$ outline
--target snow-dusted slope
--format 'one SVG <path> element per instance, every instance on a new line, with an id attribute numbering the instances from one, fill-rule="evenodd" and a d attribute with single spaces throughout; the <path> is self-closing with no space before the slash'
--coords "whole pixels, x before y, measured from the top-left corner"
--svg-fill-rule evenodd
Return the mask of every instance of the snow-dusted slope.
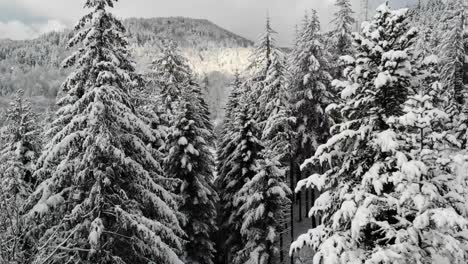
<path id="1" fill-rule="evenodd" d="M 228 93 L 227 88 L 235 69 L 244 70 L 252 49 L 253 42 L 226 30 L 206 20 L 177 17 L 170 18 L 156 18 L 146 19 L 134 18 L 125 20 L 129 39 L 134 56 L 137 62 L 138 70 L 143 73 L 147 71 L 150 61 L 159 53 L 161 40 L 169 38 L 174 40 L 179 46 L 182 54 L 187 57 L 192 68 L 199 78 L 202 85 L 206 85 L 207 93 L 207 101 L 210 105 L 213 119 L 220 119 L 223 114 L 223 107 Z M 51 98 L 55 96 L 61 84 L 68 72 L 59 69 L 60 62 L 72 51 L 66 49 L 69 32 L 51 33 L 30 41 L 18 41 L 0 40 L 0 96 L 7 96 L 19 89 L 24 89 L 27 95 L 40 96 Z"/>
<path id="2" fill-rule="evenodd" d="M 145 66 L 145 62 L 150 61 L 160 50 L 160 46 L 161 40 L 169 38 L 174 40 L 179 46 L 184 56 L 187 57 L 194 71 L 200 75 L 204 75 L 214 72 L 221 72 L 227 74 L 231 74 L 237 69 L 242 69 L 245 65 L 250 54 L 253 43 L 251 41 L 223 29 L 207 20 L 178 17 L 170 18 L 134 19 L 129 19 L 125 21 L 132 47 L 137 58 L 142 62 L 140 66 Z"/>

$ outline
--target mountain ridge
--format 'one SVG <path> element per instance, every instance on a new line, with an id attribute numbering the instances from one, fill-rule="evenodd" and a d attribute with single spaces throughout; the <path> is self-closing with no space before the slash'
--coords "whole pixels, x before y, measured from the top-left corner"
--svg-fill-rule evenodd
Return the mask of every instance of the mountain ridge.
<path id="1" fill-rule="evenodd" d="M 178 44 L 181 54 L 187 58 L 190 65 L 202 85 L 206 87 L 207 100 L 213 113 L 212 118 L 220 120 L 224 114 L 223 108 L 229 92 L 227 88 L 235 71 L 245 69 L 252 51 L 254 43 L 250 40 L 221 27 L 206 19 L 182 17 L 156 17 L 154 18 L 130 18 L 123 20 L 127 32 L 131 50 L 137 65 L 137 71 L 143 74 L 148 72 L 152 61 L 161 51 L 161 39 L 172 39 Z M 0 96 L 7 97 L 19 89 L 23 89 L 28 96 L 42 96 L 52 100 L 56 96 L 61 84 L 69 73 L 70 69 L 63 69 L 59 66 L 65 58 L 71 54 L 72 50 L 68 48 L 68 43 L 72 30 L 67 30 L 60 32 L 52 32 L 31 40 L 10 40 L 0 39 Z M 37 100 L 43 103 L 45 100 Z"/>
<path id="2" fill-rule="evenodd" d="M 185 22 L 191 22 L 194 32 L 203 33 L 203 27 L 206 27 L 208 29 L 212 29 L 208 32 L 214 33 L 217 37 L 224 36 L 224 38 L 229 38 L 237 42 L 237 46 L 242 46 L 244 47 L 253 46 L 254 42 L 238 34 L 232 32 L 222 27 L 207 19 L 194 18 L 179 16 L 173 16 L 169 17 L 162 17 L 142 18 L 138 18 L 134 17 L 125 19 L 124 24 L 126 27 L 128 33 L 132 36 L 132 32 L 134 31 L 135 25 L 139 25 L 143 29 L 147 31 L 151 28 L 151 23 L 154 30 L 154 24 L 156 23 L 165 25 L 167 29 L 171 29 L 171 30 L 184 28 L 187 23 Z M 183 47 L 185 43 L 179 39 L 175 38 L 175 40 L 179 40 L 178 43 Z M 158 35 L 162 32 L 152 32 L 153 34 Z"/>

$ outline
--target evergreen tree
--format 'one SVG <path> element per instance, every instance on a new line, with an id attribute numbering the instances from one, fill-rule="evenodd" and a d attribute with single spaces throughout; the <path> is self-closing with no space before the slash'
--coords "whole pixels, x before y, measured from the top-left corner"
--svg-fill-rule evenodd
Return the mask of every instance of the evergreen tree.
<path id="1" fill-rule="evenodd" d="M 255 111 L 254 115 L 259 126 L 259 131 L 261 132 L 269 115 L 267 108 L 268 100 L 274 98 L 279 85 L 284 85 L 284 79 L 282 67 L 283 62 L 283 54 L 276 46 L 274 35 L 278 34 L 272 29 L 270 19 L 271 18 L 267 17 L 265 32 L 260 36 L 259 40 L 256 44 L 255 49 L 250 59 L 250 64 L 248 68 L 250 75 L 246 81 L 251 88 L 250 95 L 254 102 L 258 99 L 258 105 L 254 107 Z M 275 72 L 272 74 L 270 67 L 274 67 Z M 276 64 L 277 65 L 272 65 L 274 59 Z M 259 139 L 262 135 L 258 135 Z"/>
<path id="2" fill-rule="evenodd" d="M 436 186 L 446 191 L 443 195 L 445 202 L 450 204 L 458 214 L 467 217 L 466 200 L 468 180 L 467 179 L 468 175 L 463 176 L 462 167 L 466 164 L 464 154 L 458 150 L 461 144 L 451 130 L 449 126 L 450 117 L 443 109 L 446 104 L 445 93 L 440 82 L 438 64 L 438 58 L 433 55 L 424 59 L 420 67 L 420 71 L 418 75 L 421 86 L 417 94 L 410 96 L 404 107 L 405 114 L 399 118 L 398 123 L 406 128 L 403 136 L 406 147 L 410 150 L 412 155 L 423 162 L 428 168 L 429 180 L 435 179 Z"/>
<path id="3" fill-rule="evenodd" d="M 349 0 L 337 0 L 335 4 L 338 10 L 334 15 L 334 19 L 331 21 L 334 25 L 334 29 L 329 33 L 325 36 L 327 49 L 331 55 L 330 68 L 329 72 L 335 79 L 339 79 L 343 78 L 343 71 L 345 67 L 340 59 L 341 56 L 347 55 L 352 53 L 352 28 L 356 22 L 353 17 L 354 13 Z"/>
<path id="4" fill-rule="evenodd" d="M 219 142 L 217 148 L 217 165 L 218 179 L 223 179 L 225 175 L 224 173 L 228 172 L 231 164 L 227 161 L 227 157 L 233 152 L 232 145 L 228 148 L 232 138 L 232 134 L 235 129 L 235 120 L 243 90 L 243 85 L 240 78 L 241 78 L 238 72 L 236 72 L 235 77 L 231 85 L 231 90 L 226 107 L 221 133 L 219 137 Z"/>
<path id="5" fill-rule="evenodd" d="M 0 150 L 0 262 L 4 263 L 17 262 L 26 262 L 27 256 L 25 250 L 27 243 L 24 238 L 28 227 L 20 215 L 25 202 L 31 193 L 35 184 L 35 180 L 32 176 L 35 169 L 35 163 L 39 155 L 41 145 L 38 138 L 40 132 L 36 123 L 37 115 L 33 113 L 29 102 L 23 98 L 24 92 L 21 90 L 16 93 L 14 100 L 11 105 L 6 114 L 6 124 L 5 129 L 1 136 L 3 137 L 4 141 Z"/>
<path id="6" fill-rule="evenodd" d="M 151 142 L 147 142 L 154 148 L 163 152 L 165 148 L 165 141 L 168 131 L 168 116 L 163 104 L 161 104 L 161 95 L 160 90 L 155 87 L 153 79 L 149 78 L 144 79 L 140 78 L 141 85 L 130 91 L 132 102 L 136 107 L 135 109 L 139 117 L 152 129 L 155 136 Z M 155 158 L 161 163 L 163 158 L 160 155 Z M 165 153 L 156 152 L 155 154 L 160 154 L 164 155 Z"/>
<path id="7" fill-rule="evenodd" d="M 466 105 L 468 101 L 468 60 L 466 59 L 468 55 L 468 35 L 466 32 L 466 9 L 463 5 L 463 2 L 457 0 L 447 4 L 445 20 L 446 32 L 441 47 L 442 51 L 442 60 L 443 66 L 441 72 L 444 88 L 447 92 L 449 98 L 449 102 L 447 108 L 447 112 L 451 115 L 453 127 L 457 134 L 463 149 L 467 149 L 468 139 L 468 108 Z"/>
<path id="8" fill-rule="evenodd" d="M 419 67 L 418 78 L 417 82 L 420 86 L 415 92 L 415 94 L 410 95 L 404 107 L 405 114 L 400 119 L 400 123 L 406 126 L 410 126 L 409 132 L 407 140 L 410 145 L 419 146 L 420 150 L 425 149 L 438 150 L 441 141 L 447 140 L 457 146 L 459 143 L 450 132 L 447 126 L 449 119 L 449 115 L 443 110 L 446 104 L 444 91 L 440 82 L 439 67 L 438 68 L 439 61 L 438 57 L 434 55 L 430 55 L 424 59 Z"/>
<path id="9" fill-rule="evenodd" d="M 244 185 L 235 197 L 235 202 L 239 207 L 237 214 L 242 217 L 241 233 L 244 239 L 244 246 L 238 253 L 235 259 L 234 263 L 266 264 L 272 262 L 280 250 L 277 246 L 277 240 L 281 234 L 286 216 L 284 212 L 284 205 L 289 203 L 288 197 L 292 193 L 285 182 L 284 175 L 286 171 L 279 169 L 282 165 L 275 158 L 271 158 L 272 151 L 266 148 L 260 155 L 256 165 L 256 175 Z"/>
<path id="10" fill-rule="evenodd" d="M 175 183 L 162 175 L 159 162 L 155 158 L 155 150 L 145 143 L 152 142 L 157 136 L 137 114 L 130 94 L 139 77 L 136 73 L 127 48 L 128 44 L 125 38 L 125 27 L 105 8 L 114 6 L 114 0 L 87 0 L 84 6 L 92 11 L 80 20 L 75 29 L 77 33 L 70 41 L 70 47 L 81 46 L 78 50 L 64 62 L 65 67 L 78 66 L 63 84 L 64 97 L 59 101 L 60 108 L 49 132 L 53 136 L 38 161 L 35 177 L 43 181 L 30 198 L 31 202 L 27 217 L 34 227 L 30 231 L 30 236 L 37 239 L 38 247 L 33 252 L 31 263 L 182 263 L 177 255 L 182 249 L 181 237 L 183 233 L 178 220 L 177 197 L 169 191 Z"/>
<path id="11" fill-rule="evenodd" d="M 463 37 L 464 29 L 464 22 L 463 20 L 465 11 L 462 7 L 462 1 L 455 0 L 447 5 L 446 16 L 446 29 L 445 27 L 446 32 L 443 37 L 443 41 L 441 45 L 443 65 L 442 70 L 442 78 L 445 89 L 449 93 L 451 101 L 449 113 L 453 115 L 457 115 L 461 112 L 462 107 L 465 103 L 465 93 L 467 92 L 463 80 L 465 73 L 465 64 L 468 64 L 465 59 L 468 52 L 468 50 L 465 50 Z"/>
<path id="12" fill-rule="evenodd" d="M 456 212 L 461 215 L 468 219 L 468 174 L 466 173 L 468 170 L 468 154 L 466 151 L 456 152 L 451 151 L 448 156 L 443 159 L 439 160 L 438 164 L 443 165 L 443 169 L 450 173 L 442 173 L 440 177 L 444 177 L 448 179 L 448 183 L 446 187 L 449 190 L 445 196 L 451 203 Z"/>
<path id="13" fill-rule="evenodd" d="M 270 18 L 271 17 L 267 16 L 265 27 L 265 31 L 259 38 L 255 46 L 255 48 L 250 58 L 250 63 L 247 69 L 251 75 L 252 81 L 263 81 L 265 78 L 272 59 L 273 53 L 277 52 L 275 45 L 275 40 L 274 35 L 278 33 L 272 29 L 271 24 Z M 260 92 L 261 90 L 257 91 Z"/>
<path id="14" fill-rule="evenodd" d="M 356 22 L 353 16 L 354 12 L 353 11 L 349 0 L 337 0 L 335 4 L 338 10 L 334 15 L 333 23 L 335 27 L 332 32 L 334 40 L 334 55 L 339 57 L 340 56 L 346 55 L 351 53 L 352 43 L 352 28 Z"/>
<path id="15" fill-rule="evenodd" d="M 289 154 L 291 149 L 290 140 L 292 121 L 289 110 L 289 104 L 286 86 L 286 74 L 283 54 L 275 47 L 273 35 L 275 33 L 271 28 L 269 19 L 267 19 L 266 31 L 257 45 L 257 57 L 252 63 L 254 71 L 253 76 L 247 80 L 246 88 L 252 86 L 252 92 L 244 91 L 243 105 L 237 101 L 238 107 L 241 120 L 236 123 L 236 129 L 245 122 L 241 119 L 250 114 L 254 119 L 247 122 L 250 132 L 242 132 L 252 137 L 249 141 L 253 142 L 258 141 L 257 146 L 243 146 L 245 140 L 231 142 L 227 146 L 236 147 L 233 152 L 246 153 L 239 155 L 249 157 L 249 171 L 243 176 L 238 172 L 231 174 L 230 183 L 235 182 L 228 203 L 232 203 L 233 211 L 230 215 L 237 238 L 242 242 L 236 249 L 233 263 L 271 263 L 278 252 L 277 241 L 285 227 L 286 217 L 286 210 L 290 201 L 287 197 L 291 192 L 289 188 L 285 183 L 285 175 Z M 232 163 L 232 155 L 228 161 L 232 172 L 246 166 L 238 166 L 239 161 Z M 257 108 L 253 107 L 255 101 L 259 102 Z M 231 138 L 239 137 L 235 133 Z M 254 153 L 250 148 L 257 149 Z M 263 153 L 258 152 L 263 148 Z M 238 155 L 233 157 L 238 160 Z"/>
<path id="16" fill-rule="evenodd" d="M 167 143 L 169 152 L 165 162 L 165 170 L 170 176 L 181 180 L 182 184 L 180 191 L 183 200 L 180 210 L 185 216 L 186 220 L 183 228 L 188 237 L 188 241 L 185 247 L 186 263 L 213 264 L 214 244 L 210 237 L 216 230 L 216 211 L 215 204 L 217 201 L 217 195 L 213 187 L 213 170 L 214 164 L 211 152 L 210 138 L 212 131 L 205 128 L 204 119 L 209 119 L 204 111 L 197 106 L 194 102 L 204 99 L 194 91 L 193 87 L 185 87 L 181 91 L 178 114 L 175 119 L 174 127 L 168 136 Z"/>
<path id="17" fill-rule="evenodd" d="M 214 128 L 210 118 L 211 113 L 209 107 L 204 98 L 205 95 L 197 82 L 193 80 L 192 76 L 189 81 L 189 86 L 194 94 L 196 99 L 192 104 L 196 104 L 197 105 L 202 127 L 203 127 L 205 132 L 204 134 L 204 138 L 208 146 L 214 148 L 215 137 L 214 132 Z"/>
<path id="18" fill-rule="evenodd" d="M 225 117 L 223 121 L 223 134 L 224 134 L 229 131 L 233 128 L 234 119 L 236 111 L 238 107 L 241 94 L 242 80 L 239 71 L 236 70 L 235 74 L 234 75 L 234 80 L 232 81 L 230 89 L 231 89 L 225 109 Z"/>
<path id="19" fill-rule="evenodd" d="M 152 72 L 150 77 L 152 82 L 159 90 L 161 107 L 163 107 L 165 114 L 163 117 L 166 122 L 170 122 L 173 115 L 175 114 L 174 111 L 177 106 L 173 105 L 178 102 L 182 88 L 186 86 L 188 82 L 192 80 L 192 74 L 186 59 L 179 54 L 177 44 L 171 40 L 167 40 L 163 42 L 162 54 L 152 63 Z"/>
<path id="20" fill-rule="evenodd" d="M 243 91 L 243 86 L 240 75 L 237 71 L 231 86 L 231 90 L 226 107 L 225 114 L 219 139 L 217 147 L 217 158 L 216 156 L 217 178 L 215 184 L 220 196 L 220 203 L 218 215 L 218 221 L 219 231 L 217 235 L 217 241 L 218 263 L 224 263 L 228 259 L 228 252 L 225 247 L 226 235 L 229 227 L 226 223 L 229 212 L 224 212 L 224 204 L 229 202 L 232 197 L 232 194 L 227 194 L 224 188 L 228 182 L 227 175 L 234 165 L 229 160 L 230 155 L 233 153 L 236 147 L 236 142 L 231 141 L 236 129 L 236 118 L 239 108 L 240 101 Z"/>
<path id="21" fill-rule="evenodd" d="M 259 171 L 258 164 L 269 163 L 264 169 L 270 174 L 264 175 L 266 179 L 270 177 L 275 178 L 281 186 L 285 186 L 284 171 L 289 157 L 292 120 L 289 110 L 289 100 L 286 88 L 286 75 L 284 54 L 276 47 L 274 36 L 275 32 L 272 28 L 268 17 L 265 32 L 261 37 L 251 58 L 251 63 L 248 69 L 250 75 L 244 83 L 240 82 L 237 77 L 228 103 L 222 141 L 218 153 L 218 188 L 223 192 L 221 196 L 221 217 L 220 221 L 223 225 L 220 233 L 230 232 L 230 237 L 225 246 L 233 249 L 226 253 L 224 261 L 233 261 L 237 263 L 243 263 L 248 260 L 250 254 L 266 246 L 263 253 L 269 260 L 275 253 L 277 235 L 284 229 L 285 218 L 277 219 L 271 223 L 272 236 L 268 238 L 264 234 L 257 238 L 252 235 L 253 229 L 258 230 L 259 223 L 252 223 L 241 232 L 241 227 L 246 212 L 262 206 L 262 199 L 245 206 L 241 205 L 246 201 L 238 197 L 246 194 L 246 187 L 242 189 Z M 273 196 L 267 198 L 272 203 L 277 202 L 266 215 L 258 215 L 258 221 L 267 220 L 269 214 L 284 215 L 288 199 L 281 199 Z M 264 155 L 259 153 L 266 146 L 265 152 L 269 153 L 274 161 L 264 160 Z M 287 186 L 285 193 L 291 193 Z M 244 155 L 245 160 L 241 161 Z"/>
<path id="22" fill-rule="evenodd" d="M 225 241 L 222 248 L 224 248 L 223 257 L 224 263 L 232 263 L 236 257 L 238 263 L 242 263 L 242 258 L 238 259 L 237 255 L 243 248 L 245 244 L 241 234 L 242 220 L 242 215 L 237 212 L 242 205 L 235 203 L 236 196 L 243 186 L 253 178 L 257 173 L 256 163 L 263 148 L 260 141 L 257 136 L 259 132 L 253 113 L 254 111 L 250 108 L 248 94 L 243 90 L 243 96 L 241 97 L 234 121 L 234 129 L 230 135 L 230 141 L 226 144 L 224 162 L 229 166 L 225 166 L 219 172 L 217 183 L 220 193 L 220 229 L 220 233 L 224 235 Z"/>
<path id="23" fill-rule="evenodd" d="M 404 105 L 410 95 L 412 99 L 421 98 L 413 95 L 413 82 L 415 59 L 411 52 L 417 31 L 409 28 L 406 9 L 391 11 L 386 3 L 379 7 L 373 20 L 363 26 L 362 36 L 356 36 L 357 56 L 348 70 L 348 81 L 335 83 L 345 88 L 341 96 L 347 100 L 338 106 L 346 120 L 334 128 L 334 134 L 327 143 L 319 147 L 314 157 L 306 161 L 303 166 L 313 163 L 327 163 L 330 169 L 322 174 L 315 174 L 299 183 L 296 190 L 306 186 L 313 186 L 325 191 L 316 201 L 310 212 L 322 218 L 323 224 L 303 235 L 292 245 L 292 251 L 308 244 L 315 250 L 314 263 L 332 262 L 341 263 L 427 263 L 434 261 L 441 263 L 466 263 L 465 249 L 466 240 L 456 235 L 460 230 L 466 230 L 468 222 L 453 209 L 446 198 L 444 189 L 439 187 L 448 181 L 446 177 L 440 177 L 421 157 L 425 152 L 426 138 L 413 135 L 409 136 L 417 141 L 408 143 L 408 134 L 400 132 L 421 133 L 421 124 L 430 118 L 417 119 L 416 117 L 439 111 L 427 107 L 429 101 L 424 100 L 424 109 L 415 106 L 411 111 L 405 110 Z M 430 136 L 436 131 L 427 131 Z M 427 122 L 424 127 L 430 127 Z"/>
<path id="24" fill-rule="evenodd" d="M 412 17 L 413 22 L 419 31 L 418 37 L 416 43 L 415 53 L 423 58 L 432 55 L 440 56 L 440 47 L 443 37 L 444 28 L 443 27 L 444 23 L 439 23 L 445 19 L 443 19 L 446 7 L 442 0 L 428 0 L 427 2 L 415 10 L 415 13 Z"/>
<path id="25" fill-rule="evenodd" d="M 272 56 L 272 60 L 265 79 L 264 81 L 262 94 L 259 99 L 259 104 L 267 117 L 264 123 L 262 137 L 261 136 L 262 141 L 276 156 L 275 158 L 282 163 L 283 168 L 287 166 L 292 151 L 291 140 L 293 131 L 294 119 L 291 114 L 289 94 L 287 90 L 287 79 L 284 58 L 279 56 Z"/>
<path id="26" fill-rule="evenodd" d="M 290 83 L 291 102 L 293 110 L 293 115 L 296 119 L 297 143 L 297 154 L 302 160 L 313 153 L 315 147 L 328 138 L 328 131 L 331 124 L 333 123 L 330 115 L 325 112 L 326 106 L 333 102 L 333 93 L 330 88 L 331 77 L 329 73 L 329 55 L 326 51 L 319 31 L 320 27 L 316 12 L 313 10 L 310 18 L 306 19 L 304 27 L 301 32 L 297 47 L 292 53 L 292 61 L 290 67 L 291 78 Z"/>

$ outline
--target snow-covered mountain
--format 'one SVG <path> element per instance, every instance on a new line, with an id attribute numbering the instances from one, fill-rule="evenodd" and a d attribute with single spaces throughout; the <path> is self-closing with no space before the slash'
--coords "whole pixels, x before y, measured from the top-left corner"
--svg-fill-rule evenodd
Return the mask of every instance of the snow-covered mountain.
<path id="1" fill-rule="evenodd" d="M 211 107 L 214 119 L 220 119 L 223 114 L 223 106 L 228 95 L 227 87 L 235 70 L 244 70 L 251 53 L 253 42 L 226 30 L 207 20 L 179 17 L 153 18 L 148 19 L 132 18 L 124 21 L 133 53 L 137 63 L 137 69 L 144 74 L 148 69 L 149 64 L 160 51 L 161 39 L 172 39 L 178 44 L 182 54 L 186 57 L 200 81 L 207 88 L 207 100 Z M 68 70 L 59 69 L 63 59 L 72 52 L 66 48 L 70 32 L 49 33 L 34 40 L 23 41 L 0 40 L 0 96 L 6 97 L 19 89 L 25 90 L 27 95 L 35 97 L 44 97 L 51 100 L 37 100 L 41 109 L 45 109 L 44 102 L 52 102 L 56 95 L 64 78 L 68 74 Z"/>
<path id="2" fill-rule="evenodd" d="M 160 51 L 161 40 L 171 38 L 178 44 L 182 54 L 187 58 L 191 67 L 198 77 L 201 83 L 207 90 L 207 101 L 211 108 L 213 118 L 217 123 L 224 115 L 223 109 L 229 92 L 227 88 L 236 70 L 242 71 L 246 66 L 252 50 L 253 42 L 226 30 L 205 19 L 193 19 L 181 17 L 171 17 L 169 18 L 155 18 L 147 19 L 135 18 L 124 20 L 126 26 L 134 55 L 138 62 L 139 71 L 144 72 L 148 70 L 148 65 Z"/>

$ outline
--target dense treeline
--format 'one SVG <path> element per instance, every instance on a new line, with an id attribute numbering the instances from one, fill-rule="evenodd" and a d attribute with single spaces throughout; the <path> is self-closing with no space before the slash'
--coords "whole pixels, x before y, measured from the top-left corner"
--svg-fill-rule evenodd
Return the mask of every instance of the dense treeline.
<path id="1" fill-rule="evenodd" d="M 215 263 L 256 264 L 288 263 L 282 249 L 289 246 L 284 237 L 287 232 L 295 239 L 290 248 L 291 257 L 308 247 L 314 257 L 298 260 L 307 263 L 461 263 L 468 262 L 468 27 L 466 3 L 460 0 L 451 1 L 431 0 L 412 9 L 392 10 L 387 3 L 380 5 L 371 20 L 363 23 L 360 32 L 351 32 L 355 21 L 349 0 L 337 0 L 333 31 L 323 33 L 315 10 L 307 12 L 297 30 L 293 48 L 288 54 L 277 46 L 271 20 L 267 18 L 264 32 L 255 45 L 247 68 L 236 72 L 219 135 L 215 134 L 203 87 L 175 41 L 166 38 L 160 42 L 160 52 L 140 75 L 132 58 L 126 25 L 109 12 L 117 0 L 86 0 L 85 7 L 89 12 L 77 24 L 66 45 L 60 34 L 52 34 L 32 44 L 53 38 L 58 50 L 69 48 L 73 53 L 59 62 L 67 75 L 58 92 L 57 105 L 42 118 L 34 111 L 22 90 L 17 91 L 5 115 L 5 123 L 0 132 L 0 263 L 112 263 L 211 264 Z M 308 214 L 312 220 L 310 231 L 297 237 L 293 217 L 296 199 L 301 203 L 303 192 L 314 201 Z M 27 57 L 19 50 L 10 48 L 8 43 L 1 52 L 17 52 L 27 67 L 43 67 L 31 61 L 42 61 L 44 57 Z M 147 36 L 129 33 L 142 41 L 157 41 Z M 166 30 L 181 30 L 171 26 Z"/>

